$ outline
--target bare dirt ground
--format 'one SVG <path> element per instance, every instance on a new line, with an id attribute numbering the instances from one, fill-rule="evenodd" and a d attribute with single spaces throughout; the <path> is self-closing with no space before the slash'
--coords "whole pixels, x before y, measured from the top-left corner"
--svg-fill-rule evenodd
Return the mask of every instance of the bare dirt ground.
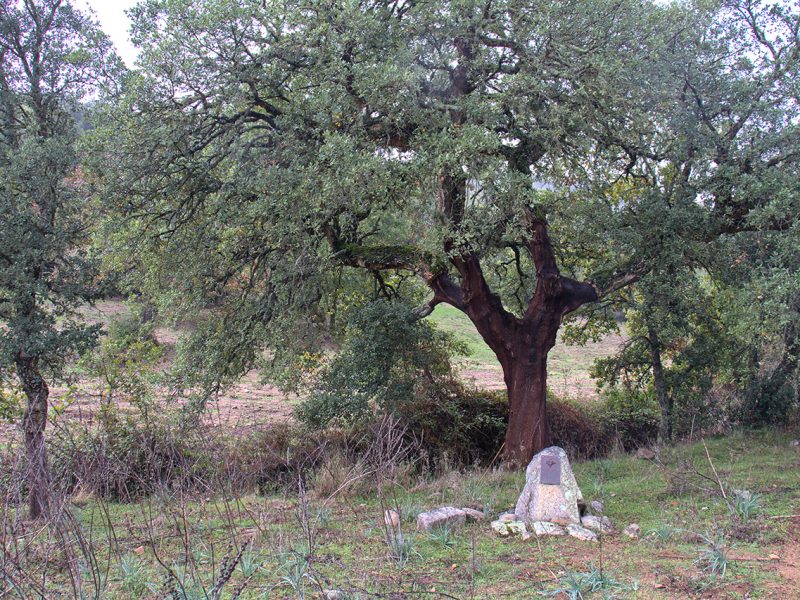
<path id="1" fill-rule="evenodd" d="M 227 389 L 209 407 L 207 418 L 210 424 L 227 427 L 232 432 L 248 430 L 256 426 L 290 420 L 298 397 L 284 395 L 279 389 L 260 380 L 258 372 L 252 370 L 235 385 Z M 589 367 L 596 356 L 607 356 L 616 351 L 625 340 L 623 336 L 611 335 L 600 342 L 579 346 L 567 346 L 560 339 L 549 358 L 549 384 L 554 393 L 591 401 L 596 395 L 596 385 L 589 375 Z M 57 419 L 69 419 L 91 426 L 99 406 L 103 385 L 100 380 L 81 378 L 69 385 L 51 386 L 51 416 L 58 414 Z M 478 351 L 475 357 L 462 363 L 460 370 L 461 376 L 481 389 L 498 390 L 505 387 L 501 368 L 486 348 Z M 100 323 L 105 326 L 130 314 L 125 302 L 109 299 L 81 311 L 88 322 Z M 192 329 L 192 323 L 185 323 L 176 328 L 160 327 L 154 331 L 155 338 L 165 351 L 165 367 L 171 361 L 178 338 Z M 20 426 L 13 422 L 0 422 L 0 442 L 9 439 Z M 477 337 L 477 332 L 465 331 L 472 326 L 467 322 L 457 324 L 456 334 Z M 157 390 L 157 394 L 166 396 L 167 390 Z M 483 344 L 479 339 L 471 343 Z M 122 402 L 122 410 L 127 408 Z"/>
<path id="2" fill-rule="evenodd" d="M 788 539 L 786 544 L 778 549 L 774 556 L 779 556 L 779 560 L 777 563 L 777 569 L 784 583 L 786 584 L 775 586 L 775 598 L 800 598 L 800 520 L 794 518 L 791 526 L 790 526 Z"/>
<path id="3" fill-rule="evenodd" d="M 223 426 L 232 432 L 245 431 L 259 425 L 290 420 L 297 397 L 284 395 L 277 387 L 261 382 L 258 372 L 252 371 L 243 377 L 237 384 L 230 387 L 215 401 L 210 404 L 206 418 L 209 424 Z M 100 405 L 103 383 L 100 379 L 80 378 L 67 385 L 55 385 L 50 387 L 51 420 L 60 421 L 67 420 L 76 421 L 91 428 Z M 113 321 L 131 314 L 124 302 L 111 300 L 97 303 L 94 307 L 88 307 L 82 311 L 88 322 L 100 323 L 106 326 Z M 154 330 L 154 338 L 165 350 L 165 368 L 174 355 L 174 348 L 181 334 L 191 330 L 191 324 L 185 324 L 176 329 L 161 327 Z M 19 423 L 0 421 L 0 443 L 11 439 L 19 431 Z M 167 397 L 168 389 L 158 389 L 154 392 L 163 398 Z M 117 404 L 123 411 L 131 408 L 124 401 Z"/>

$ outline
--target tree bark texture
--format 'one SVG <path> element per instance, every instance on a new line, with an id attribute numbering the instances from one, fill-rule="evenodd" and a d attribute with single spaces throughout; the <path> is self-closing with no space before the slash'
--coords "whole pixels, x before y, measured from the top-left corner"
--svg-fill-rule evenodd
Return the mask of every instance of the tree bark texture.
<path id="1" fill-rule="evenodd" d="M 39 370 L 37 359 L 21 353 L 16 360 L 16 370 L 27 399 L 27 403 L 23 420 L 23 426 L 28 463 L 26 477 L 28 492 L 30 518 L 36 519 L 49 514 L 50 484 L 48 461 L 44 434 L 47 420 L 49 389 Z"/>
<path id="2" fill-rule="evenodd" d="M 586 303 L 596 301 L 599 294 L 593 285 L 568 278 L 559 273 L 545 218 L 527 211 L 525 221 L 530 235 L 529 248 L 536 270 L 536 287 L 523 316 L 518 317 L 505 309 L 499 296 L 489 288 L 477 255 L 469 251 L 459 252 L 454 243 L 445 243 L 451 261 L 461 280 L 457 283 L 447 275 L 430 276 L 428 283 L 435 293 L 430 306 L 445 302 L 462 310 L 470 319 L 483 339 L 496 355 L 503 369 L 509 403 L 509 419 L 503 451 L 504 462 L 510 469 L 525 466 L 535 453 L 548 446 L 551 442 L 546 406 L 547 384 L 547 355 L 555 344 L 557 332 L 565 315 Z M 451 217 L 464 213 L 458 207 L 464 205 L 465 185 L 453 185 L 452 181 L 443 179 L 440 194 L 440 206 L 449 208 L 447 216 L 456 231 L 460 223 Z"/>
<path id="3" fill-rule="evenodd" d="M 661 413 L 658 438 L 660 442 L 667 443 L 672 440 L 673 432 L 672 411 L 673 413 L 673 397 L 668 393 L 661 355 L 661 345 L 655 325 L 648 319 L 647 323 L 648 337 L 647 341 L 651 357 L 651 361 L 653 370 L 653 379 L 657 398 L 660 408 Z"/>
<path id="4" fill-rule="evenodd" d="M 457 166 L 439 174 L 436 196 L 436 210 L 439 222 L 449 233 L 444 236 L 443 249 L 450 263 L 450 269 L 435 268 L 418 255 L 413 262 L 402 256 L 377 260 L 344 246 L 334 222 L 326 230 L 326 234 L 338 260 L 349 265 L 373 270 L 401 268 L 414 272 L 424 278 L 434 295 L 431 301 L 417 311 L 420 317 L 426 316 L 440 303 L 450 304 L 465 313 L 501 364 L 508 393 L 510 413 L 503 453 L 505 464 L 512 468 L 524 466 L 534 454 L 551 443 L 546 408 L 547 378 L 547 357 L 555 342 L 563 317 L 583 305 L 598 300 L 601 292 L 591 283 L 576 281 L 560 273 L 549 235 L 545 211 L 530 206 L 521 215 L 528 234 L 527 244 L 536 270 L 536 288 L 521 318 L 505 309 L 499 296 L 490 289 L 481 267 L 479 252 L 461 242 L 466 211 L 469 183 L 461 168 Z M 448 116 L 455 128 L 467 120 L 457 100 L 469 95 L 474 88 L 468 66 L 474 57 L 470 40 L 458 38 L 455 42 L 461 60 L 449 70 L 450 85 L 445 95 L 452 101 Z M 545 154 L 545 149 L 531 140 L 524 140 L 518 148 L 509 149 L 509 166 L 530 178 L 530 166 Z M 604 291 L 612 291 L 633 281 L 634 276 L 629 274 L 610 283 Z"/>
<path id="5" fill-rule="evenodd" d="M 482 269 L 478 252 L 458 243 L 466 202 L 467 186 L 465 177 L 448 175 L 440 177 L 437 204 L 439 217 L 452 233 L 443 242 L 452 269 L 446 270 L 432 268 L 421 255 L 410 260 L 408 255 L 378 252 L 379 258 L 369 257 L 369 248 L 344 248 L 337 237 L 335 227 L 329 227 L 331 245 L 340 261 L 351 266 L 375 270 L 400 268 L 415 272 L 423 278 L 434 294 L 431 300 L 417 311 L 420 317 L 428 316 L 439 303 L 450 304 L 467 315 L 483 339 L 494 353 L 502 366 L 509 399 L 509 421 L 503 451 L 504 463 L 511 468 L 523 467 L 534 454 L 551 443 L 546 408 L 547 382 L 547 355 L 555 344 L 557 333 L 565 315 L 585 304 L 599 300 L 601 292 L 593 284 L 572 279 L 560 273 L 544 216 L 528 209 L 522 217 L 529 236 L 527 241 L 536 271 L 536 286 L 523 315 L 518 316 L 506 310 L 500 297 L 491 290 Z"/>

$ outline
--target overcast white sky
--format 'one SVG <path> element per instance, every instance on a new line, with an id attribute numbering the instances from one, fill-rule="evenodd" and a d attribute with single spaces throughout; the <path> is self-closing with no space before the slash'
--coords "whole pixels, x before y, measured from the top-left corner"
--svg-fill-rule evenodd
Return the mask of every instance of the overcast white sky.
<path id="1" fill-rule="evenodd" d="M 112 40 L 116 47 L 118 52 L 128 66 L 133 66 L 138 52 L 128 39 L 128 32 L 130 25 L 129 20 L 124 11 L 134 6 L 139 0 L 75 0 L 74 6 L 84 10 L 88 7 L 93 11 L 103 30 Z"/>

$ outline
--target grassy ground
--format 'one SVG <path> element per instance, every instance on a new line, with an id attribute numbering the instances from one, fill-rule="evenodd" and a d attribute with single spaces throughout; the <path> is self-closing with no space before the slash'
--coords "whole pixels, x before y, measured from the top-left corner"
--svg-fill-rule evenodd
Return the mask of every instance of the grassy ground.
<path id="1" fill-rule="evenodd" d="M 88 560 L 74 549 L 88 589 L 91 580 L 89 567 L 95 559 L 103 598 L 162 598 L 168 569 L 182 584 L 173 584 L 181 598 L 209 598 L 231 546 L 244 545 L 243 556 L 219 597 L 229 598 L 245 582 L 241 598 L 319 598 L 323 589 L 345 590 L 347 598 L 532 598 L 536 597 L 703 598 L 800 598 L 800 452 L 785 434 L 762 432 L 707 441 L 708 452 L 730 501 L 734 488 L 757 493 L 755 507 L 728 507 L 701 442 L 662 452 L 655 462 L 624 456 L 573 465 L 585 498 L 601 499 L 618 530 L 635 521 L 646 535 L 635 541 L 614 532 L 594 544 L 567 538 L 500 539 L 491 532 L 488 522 L 469 524 L 464 529 L 426 534 L 414 532 L 414 518 L 419 511 L 443 505 L 472 506 L 493 516 L 513 506 L 523 483 L 523 474 L 492 471 L 450 473 L 433 480 L 415 480 L 402 472 L 378 494 L 369 474 L 331 495 L 341 481 L 354 473 L 334 466 L 308 482 L 309 492 L 238 498 L 182 498 L 173 494 L 136 504 L 105 504 L 93 499 L 79 500 L 75 511 L 84 539 L 91 538 L 95 558 Z M 47 535 L 57 545 L 52 531 L 33 529 L 16 542 L 28 550 L 19 553 L 30 577 L 41 582 Z M 51 552 L 45 587 L 71 597 L 65 552 Z M 386 507 L 397 509 L 402 516 L 403 544 L 387 545 L 382 516 Z"/>
<path id="2" fill-rule="evenodd" d="M 655 462 L 623 456 L 573 465 L 586 499 L 602 499 L 618 531 L 636 521 L 646 536 L 633 541 L 615 532 L 593 544 L 569 539 L 500 539 L 491 532 L 488 521 L 434 534 L 415 533 L 416 513 L 447 504 L 479 508 L 490 518 L 513 507 L 524 480 L 523 474 L 481 470 L 446 473 L 439 478 L 418 480 L 403 468 L 378 486 L 375 476 L 363 467 L 350 468 L 331 458 L 327 468 L 306 482 L 308 493 L 288 492 L 240 497 L 225 493 L 226 481 L 209 482 L 206 497 L 185 496 L 172 489 L 136 504 L 110 503 L 78 495 L 58 527 L 23 522 L 12 503 L 0 503 L 0 598 L 233 598 L 241 587 L 241 598 L 320 598 L 323 590 L 343 590 L 342 598 L 476 598 L 595 597 L 646 598 L 800 598 L 800 450 L 788 443 L 799 434 L 760 432 L 708 440 L 709 460 L 702 442 L 662 451 Z M 252 376 L 226 394 L 213 421 L 228 431 L 286 417 L 286 401 Z M 586 373 L 594 357 L 614 351 L 623 338 L 612 337 L 589 347 L 556 346 L 550 357 L 551 386 L 556 392 L 589 398 L 595 386 Z M 493 356 L 463 314 L 440 306 L 433 316 L 439 326 L 463 339 L 473 352 L 462 364 L 464 374 L 487 388 L 502 385 L 502 376 Z M 402 516 L 402 543 L 389 543 L 382 519 L 385 508 L 397 509 Z M 106 322 L 125 313 L 120 303 L 105 303 L 88 316 Z M 734 500 L 736 488 L 758 494 L 752 506 Z M 88 393 L 76 406 L 89 414 L 96 400 Z M 174 345 L 176 331 L 158 330 L 160 342 Z M 220 574 L 235 561 L 229 580 Z"/>

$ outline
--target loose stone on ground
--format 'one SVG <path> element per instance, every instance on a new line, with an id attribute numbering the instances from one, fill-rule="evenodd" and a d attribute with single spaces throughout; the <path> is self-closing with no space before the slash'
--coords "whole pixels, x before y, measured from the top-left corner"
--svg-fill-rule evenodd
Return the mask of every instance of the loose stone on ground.
<path id="1" fill-rule="evenodd" d="M 638 539 L 641 535 L 641 529 L 639 525 L 635 523 L 632 523 L 624 529 L 622 533 L 628 537 L 632 539 Z"/>
<path id="2" fill-rule="evenodd" d="M 477 522 L 484 521 L 485 517 L 484 513 L 475 509 L 464 507 L 466 508 L 461 509 L 464 511 L 467 521 L 473 522 Z"/>
<path id="3" fill-rule="evenodd" d="M 528 532 L 525 523 L 520 521 L 508 521 L 496 520 L 491 523 L 492 529 L 502 537 L 508 537 L 518 535 L 525 536 Z"/>
<path id="4" fill-rule="evenodd" d="M 579 525 L 573 524 L 569 524 L 566 528 L 568 535 L 577 539 L 584 541 L 591 541 L 593 542 L 598 540 L 597 534 L 594 532 L 586 528 Z"/>
<path id="5" fill-rule="evenodd" d="M 399 527 L 400 523 L 400 516 L 398 512 L 392 509 L 384 511 L 384 522 L 387 527 L 391 529 L 395 529 Z"/>
<path id="6" fill-rule="evenodd" d="M 435 528 L 442 527 L 460 527 L 464 525 L 466 521 L 466 514 L 464 510 L 450 506 L 435 509 L 431 511 L 420 513 L 417 517 L 417 531 L 430 531 Z"/>
<path id="7" fill-rule="evenodd" d="M 502 521 L 513 521 L 517 520 L 515 514 L 510 512 L 507 512 L 500 515 L 497 520 Z"/>
<path id="8" fill-rule="evenodd" d="M 601 533 L 609 533 L 613 531 L 613 526 L 609 518 L 604 516 L 598 516 L 588 515 L 581 518 L 581 525 L 586 528 Z"/>
<path id="9" fill-rule="evenodd" d="M 532 523 L 532 529 L 536 536 L 563 536 L 567 533 L 564 528 L 557 524 L 548 522 L 537 521 Z"/>
<path id="10" fill-rule="evenodd" d="M 604 511 L 604 505 L 602 501 L 597 500 L 593 500 L 590 504 L 590 507 L 593 512 L 597 514 L 602 514 Z"/>

